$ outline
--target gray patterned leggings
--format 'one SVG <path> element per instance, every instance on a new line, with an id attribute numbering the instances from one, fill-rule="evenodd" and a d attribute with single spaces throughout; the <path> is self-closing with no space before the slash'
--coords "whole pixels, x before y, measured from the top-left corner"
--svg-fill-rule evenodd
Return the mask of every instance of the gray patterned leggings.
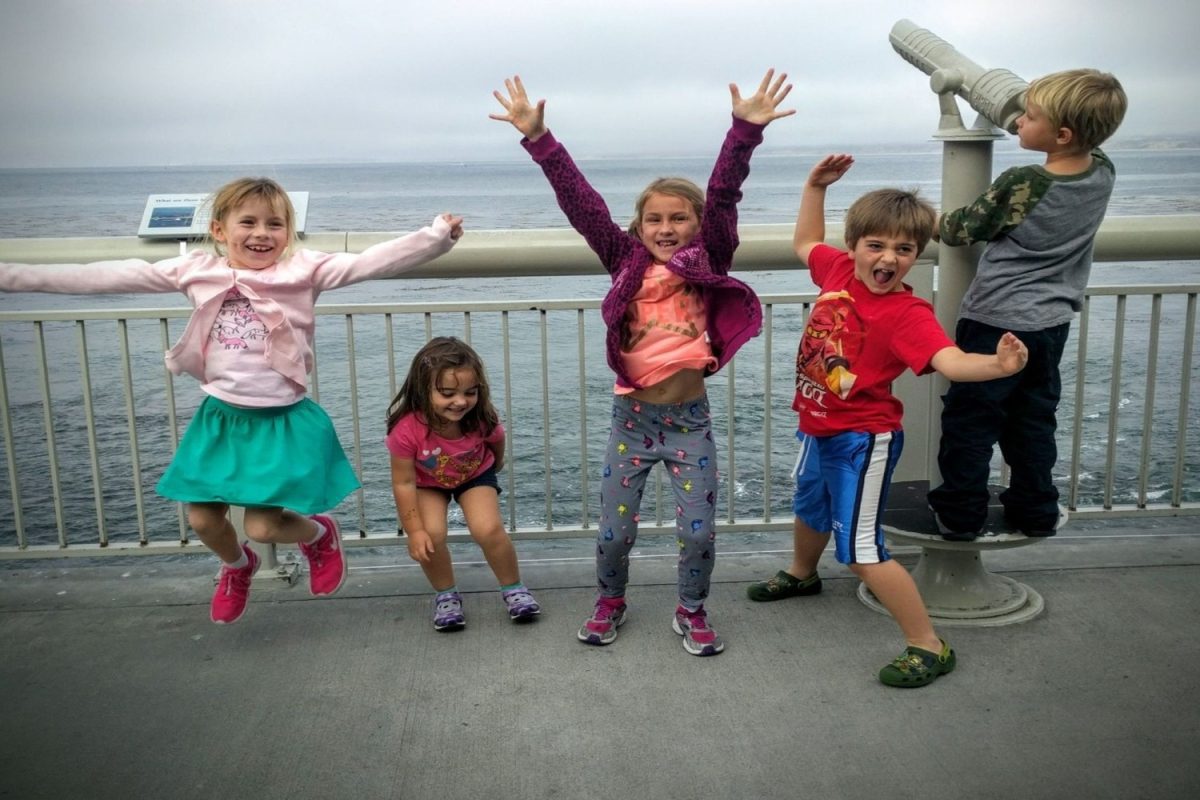
<path id="1" fill-rule="evenodd" d="M 716 450 L 711 431 L 711 417 L 707 397 L 679 404 L 653 404 L 616 394 L 613 405 L 613 422 L 605 457 L 601 486 L 601 515 L 597 541 L 597 579 L 602 596 L 623 597 L 628 580 L 629 554 L 637 539 L 640 506 L 648 473 L 661 460 L 670 477 L 675 503 L 677 541 L 680 551 L 678 563 L 678 591 L 681 604 L 692 611 L 700 607 L 708 594 L 715 553 L 715 507 L 718 484 Z"/>

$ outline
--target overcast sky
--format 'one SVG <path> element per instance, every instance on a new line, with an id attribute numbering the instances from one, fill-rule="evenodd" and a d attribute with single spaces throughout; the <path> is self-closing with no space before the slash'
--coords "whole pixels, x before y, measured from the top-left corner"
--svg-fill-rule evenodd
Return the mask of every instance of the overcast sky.
<path id="1" fill-rule="evenodd" d="M 532 96 L 547 98 L 547 123 L 580 156 L 709 152 L 728 122 L 730 80 L 751 92 L 768 65 L 788 72 L 796 87 L 788 101 L 799 113 L 769 130 L 767 146 L 799 148 L 929 140 L 938 122 L 938 107 L 926 76 L 894 53 L 887 36 L 902 17 L 930 29 L 982 67 L 1004 67 L 1027 79 L 1059 69 L 1090 65 L 1117 74 L 1131 99 L 1121 138 L 1200 133 L 1200 49 L 1191 41 L 1200 27 L 1200 5 L 1193 0 L 863 0 L 724 0 L 428 0 L 0 0 L 0 167 L 219 164 L 333 160 L 404 161 L 517 158 L 514 129 L 486 118 L 499 107 L 489 93 L 508 75 L 520 72 Z M 976 114 L 961 103 L 968 124 Z"/>

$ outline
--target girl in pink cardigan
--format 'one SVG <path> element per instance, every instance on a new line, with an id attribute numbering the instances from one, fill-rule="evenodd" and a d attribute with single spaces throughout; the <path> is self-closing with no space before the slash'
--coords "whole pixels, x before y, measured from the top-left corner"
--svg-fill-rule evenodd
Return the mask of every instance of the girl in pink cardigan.
<path id="1" fill-rule="evenodd" d="M 225 185 L 212 196 L 210 233 L 217 254 L 199 251 L 153 263 L 135 259 L 79 265 L 0 265 L 0 290 L 84 294 L 181 291 L 195 306 L 182 337 L 165 355 L 169 370 L 196 376 L 205 395 L 156 489 L 162 496 L 188 504 L 188 524 L 224 564 L 209 614 L 215 623 L 233 623 L 243 615 L 259 557 L 239 541 L 227 514 L 229 504 L 245 507 L 245 534 L 257 542 L 297 544 L 308 561 L 312 595 L 331 595 L 341 587 L 347 573 L 337 522 L 325 512 L 361 486 L 323 409 L 305 395 L 313 358 L 314 302 L 321 291 L 365 280 L 395 276 L 447 252 L 462 234 L 462 219 L 445 213 L 420 231 L 370 247 L 358 255 L 296 250 L 294 210 L 284 189 L 266 178 L 242 178 Z"/>

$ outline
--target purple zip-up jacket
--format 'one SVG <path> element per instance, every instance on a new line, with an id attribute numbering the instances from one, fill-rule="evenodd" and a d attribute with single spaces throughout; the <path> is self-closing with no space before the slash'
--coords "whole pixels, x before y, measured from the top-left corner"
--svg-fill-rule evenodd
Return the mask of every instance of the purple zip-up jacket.
<path id="1" fill-rule="evenodd" d="M 763 127 L 734 117 L 709 180 L 700 228 L 694 240 L 673 255 L 666 267 L 701 291 L 707 315 L 708 336 L 717 364 L 714 373 L 726 364 L 743 344 L 761 331 L 762 307 L 752 288 L 728 274 L 738 239 L 736 206 L 742 196 L 740 186 L 749 173 L 749 160 L 754 149 L 763 139 Z M 642 242 L 615 223 L 602 197 L 590 186 L 561 143 L 548 130 L 536 142 L 522 139 L 522 145 L 541 167 L 556 194 L 557 201 L 575 230 L 580 233 L 611 275 L 613 283 L 602 304 L 602 317 L 607 326 L 607 359 L 620 385 L 644 389 L 625 372 L 620 352 L 626 313 L 653 259 Z"/>

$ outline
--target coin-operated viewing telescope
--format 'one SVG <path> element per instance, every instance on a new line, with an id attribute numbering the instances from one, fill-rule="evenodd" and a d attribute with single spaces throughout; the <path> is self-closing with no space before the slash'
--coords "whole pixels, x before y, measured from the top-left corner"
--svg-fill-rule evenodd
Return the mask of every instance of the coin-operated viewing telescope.
<path id="1" fill-rule="evenodd" d="M 912 64 L 930 76 L 931 89 L 946 101 L 953 100 L 948 95 L 957 94 L 992 124 L 1012 133 L 1016 133 L 1016 120 L 1024 111 L 1025 93 L 1029 84 L 1007 69 L 986 69 L 960 53 L 952 46 L 931 32 L 903 18 L 893 26 L 889 39 L 895 51 Z M 947 109 L 944 102 L 943 109 L 944 123 Z"/>

